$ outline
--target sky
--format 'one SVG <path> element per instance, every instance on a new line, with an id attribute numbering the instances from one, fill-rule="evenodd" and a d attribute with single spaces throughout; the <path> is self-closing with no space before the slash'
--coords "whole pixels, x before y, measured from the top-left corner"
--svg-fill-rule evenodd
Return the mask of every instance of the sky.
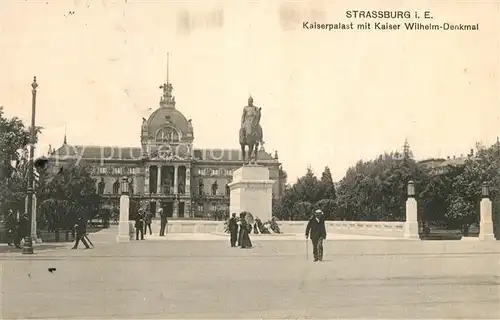
<path id="1" fill-rule="evenodd" d="M 238 135 L 241 113 L 251 93 L 256 105 L 262 108 L 262 123 L 266 151 L 273 153 L 276 149 L 291 182 L 304 174 L 309 165 L 318 176 L 329 165 L 335 181 L 341 180 L 347 169 L 361 159 L 368 160 L 385 151 L 401 150 L 406 137 L 417 159 L 467 154 L 477 141 L 492 144 L 500 133 L 499 53 L 500 31 L 500 2 L 430 1 L 386 1 L 357 1 L 355 8 L 347 1 L 156 1 L 107 0 L 27 1 L 2 0 L 0 4 L 0 104 L 8 117 L 16 116 L 29 123 L 31 115 L 31 83 L 34 75 L 38 82 L 36 122 L 44 128 L 36 154 L 46 153 L 48 146 L 59 147 L 66 131 L 69 144 L 87 145 L 140 146 L 140 129 L 142 120 L 158 107 L 161 91 L 159 87 L 167 78 L 167 51 L 170 57 L 168 77 L 173 86 L 178 108 L 193 123 L 196 148 L 239 148 Z M 304 30 L 302 21 L 314 21 L 325 23 L 359 23 L 378 20 L 346 19 L 346 10 L 393 10 L 430 11 L 436 23 L 480 24 L 480 31 L 346 31 Z M 400 20 L 388 20 L 392 23 L 405 23 Z"/>

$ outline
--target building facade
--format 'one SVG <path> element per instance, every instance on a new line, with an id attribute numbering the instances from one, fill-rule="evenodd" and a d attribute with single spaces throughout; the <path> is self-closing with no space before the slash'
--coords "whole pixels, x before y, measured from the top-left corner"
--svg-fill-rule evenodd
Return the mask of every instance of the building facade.
<path id="1" fill-rule="evenodd" d="M 65 136 L 63 145 L 54 151 L 49 151 L 51 160 L 56 162 L 81 161 L 91 166 L 93 176 L 97 181 L 96 189 L 101 198 L 101 203 L 115 207 L 119 206 L 120 186 L 123 179 L 127 179 L 132 200 L 144 207 L 148 207 L 156 215 L 159 208 L 163 208 L 168 217 L 183 218 L 205 217 L 221 207 L 229 207 L 229 190 L 228 183 L 231 182 L 233 171 L 242 166 L 243 160 L 241 151 L 237 149 L 194 149 L 194 132 L 192 123 L 177 108 L 172 86 L 169 82 L 160 87 L 163 91 L 159 106 L 147 119 L 143 118 L 140 139 L 141 147 L 80 146 L 68 144 Z M 258 164 L 269 167 L 270 179 L 274 181 L 273 199 L 278 200 L 283 194 L 286 178 L 277 154 L 271 155 L 261 148 L 258 153 Z"/>

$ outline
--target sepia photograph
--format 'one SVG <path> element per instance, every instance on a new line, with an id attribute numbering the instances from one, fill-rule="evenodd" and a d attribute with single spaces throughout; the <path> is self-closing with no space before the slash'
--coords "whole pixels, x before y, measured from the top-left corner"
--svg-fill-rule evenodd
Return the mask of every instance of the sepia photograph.
<path id="1" fill-rule="evenodd" d="M 0 319 L 500 319 L 500 1 L 440 1 L 254 0 L 199 1 L 147 0 L 1 0 L 0 9 Z"/>

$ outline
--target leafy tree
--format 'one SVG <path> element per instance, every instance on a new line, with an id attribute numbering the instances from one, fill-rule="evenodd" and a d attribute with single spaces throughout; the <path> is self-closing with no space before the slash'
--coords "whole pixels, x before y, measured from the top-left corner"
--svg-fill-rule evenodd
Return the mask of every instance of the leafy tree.
<path id="1" fill-rule="evenodd" d="M 319 182 L 317 178 L 309 166 L 306 173 L 303 177 L 299 178 L 297 182 L 293 187 L 293 192 L 295 193 L 295 197 L 297 201 L 307 202 L 314 203 L 321 200 L 320 187 Z"/>
<path id="2" fill-rule="evenodd" d="M 407 185 L 410 180 L 414 180 L 419 186 L 425 175 L 421 167 L 411 158 L 407 158 L 396 152 L 380 155 L 377 159 L 365 162 L 361 160 L 353 167 L 348 170 L 345 177 L 341 181 L 337 193 L 340 216 L 348 220 L 368 220 L 383 221 L 404 220 L 405 216 L 405 204 L 407 197 Z M 411 151 L 406 150 L 407 154 Z"/>
<path id="3" fill-rule="evenodd" d="M 331 199 L 323 199 L 319 201 L 314 205 L 319 209 L 322 210 L 326 217 L 330 220 L 336 220 L 340 217 L 336 214 L 337 212 L 337 204 L 335 200 Z"/>
<path id="4" fill-rule="evenodd" d="M 23 213 L 25 209 L 25 201 L 27 188 L 28 158 L 28 147 L 30 140 L 30 128 L 25 126 L 21 120 L 16 117 L 12 118 L 5 117 L 2 107 L 0 105 L 0 213 L 2 220 L 7 221 L 6 227 L 8 231 L 16 225 L 10 220 L 15 217 L 17 212 Z M 37 127 L 35 130 L 35 143 L 41 128 Z M 8 217 L 4 216 L 8 213 Z"/>
<path id="5" fill-rule="evenodd" d="M 314 209 L 314 206 L 309 202 L 305 201 L 301 201 L 294 204 L 293 208 L 292 219 L 295 220 L 308 220 L 312 214 Z"/>
<path id="6" fill-rule="evenodd" d="M 336 193 L 334 184 L 332 176 L 329 167 L 327 166 L 324 170 L 322 174 L 321 178 L 319 182 L 319 193 L 318 197 L 321 199 L 328 199 L 335 200 L 336 198 Z"/>
<path id="7" fill-rule="evenodd" d="M 98 208 L 100 199 L 96 192 L 96 180 L 91 177 L 91 168 L 84 164 L 77 165 L 74 162 L 63 166 L 64 170 L 58 171 L 55 175 L 51 172 L 40 175 L 39 186 L 36 191 L 38 200 L 42 214 L 39 218 L 42 224 L 47 225 L 48 230 L 58 232 L 60 230 L 71 229 L 79 216 L 85 219 L 91 219 L 96 215 Z"/>
<path id="8" fill-rule="evenodd" d="M 296 196 L 294 192 L 294 188 L 290 185 L 286 185 L 282 198 L 274 203 L 272 208 L 273 212 L 273 216 L 281 220 L 291 220 L 293 216 L 293 207 L 296 201 Z"/>

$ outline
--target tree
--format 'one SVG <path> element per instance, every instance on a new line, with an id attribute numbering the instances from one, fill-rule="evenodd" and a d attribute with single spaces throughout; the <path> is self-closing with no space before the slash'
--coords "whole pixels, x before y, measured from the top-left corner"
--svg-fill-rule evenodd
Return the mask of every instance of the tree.
<path id="1" fill-rule="evenodd" d="M 56 235 L 60 230 L 71 229 L 79 216 L 85 219 L 92 219 L 97 213 L 100 200 L 96 192 L 96 180 L 91 177 L 91 169 L 83 163 L 78 165 L 75 162 L 63 165 L 63 170 L 54 170 L 59 173 L 54 174 L 50 172 L 40 175 L 39 186 L 36 191 L 38 200 L 42 214 L 39 218 L 42 224 L 46 224 L 49 231 L 55 231 Z"/>
<path id="2" fill-rule="evenodd" d="M 275 217 L 281 220 L 291 220 L 293 216 L 293 208 L 296 201 L 294 190 L 292 186 L 286 185 L 283 195 L 280 200 L 276 201 L 273 205 L 272 212 Z"/>
<path id="3" fill-rule="evenodd" d="M 299 178 L 297 182 L 293 187 L 293 192 L 295 193 L 295 197 L 297 201 L 307 202 L 314 203 L 321 200 L 320 187 L 319 182 L 317 178 L 309 166 L 306 173 L 303 177 Z"/>
<path id="4" fill-rule="evenodd" d="M 337 209 L 337 205 L 335 200 L 331 199 L 322 199 L 315 204 L 315 206 L 323 212 L 328 220 L 336 220 L 340 217 L 336 213 Z"/>
<path id="5" fill-rule="evenodd" d="M 295 220 L 308 220 L 312 214 L 314 209 L 314 206 L 310 203 L 306 201 L 301 201 L 294 204 L 293 208 L 292 219 Z"/>
<path id="6" fill-rule="evenodd" d="M 366 220 L 383 221 L 404 220 L 405 214 L 405 204 L 407 197 L 407 185 L 410 180 L 414 180 L 419 186 L 425 176 L 422 168 L 413 159 L 404 157 L 394 151 L 393 153 L 380 155 L 377 159 L 365 162 L 360 161 L 348 170 L 345 177 L 341 180 L 340 185 L 337 191 L 337 199 L 340 215 L 347 220 Z M 407 154 L 411 151 L 406 150 Z"/>
<path id="7" fill-rule="evenodd" d="M 319 195 L 318 195 L 320 199 L 328 199 L 335 200 L 336 198 L 336 193 L 334 184 L 332 176 L 330 170 L 328 166 L 326 166 L 322 174 L 321 178 L 319 182 Z"/>
<path id="8" fill-rule="evenodd" d="M 27 188 L 28 158 L 28 145 L 30 141 L 30 128 L 26 127 L 21 120 L 16 117 L 8 119 L 4 115 L 3 109 L 0 105 L 0 214 L 3 220 L 9 220 L 7 227 L 8 230 L 16 224 L 10 222 L 17 212 L 23 213 L 25 209 L 25 201 Z M 35 144 L 40 131 L 40 127 L 35 128 Z M 9 214 L 10 219 L 5 219 L 5 214 Z"/>

